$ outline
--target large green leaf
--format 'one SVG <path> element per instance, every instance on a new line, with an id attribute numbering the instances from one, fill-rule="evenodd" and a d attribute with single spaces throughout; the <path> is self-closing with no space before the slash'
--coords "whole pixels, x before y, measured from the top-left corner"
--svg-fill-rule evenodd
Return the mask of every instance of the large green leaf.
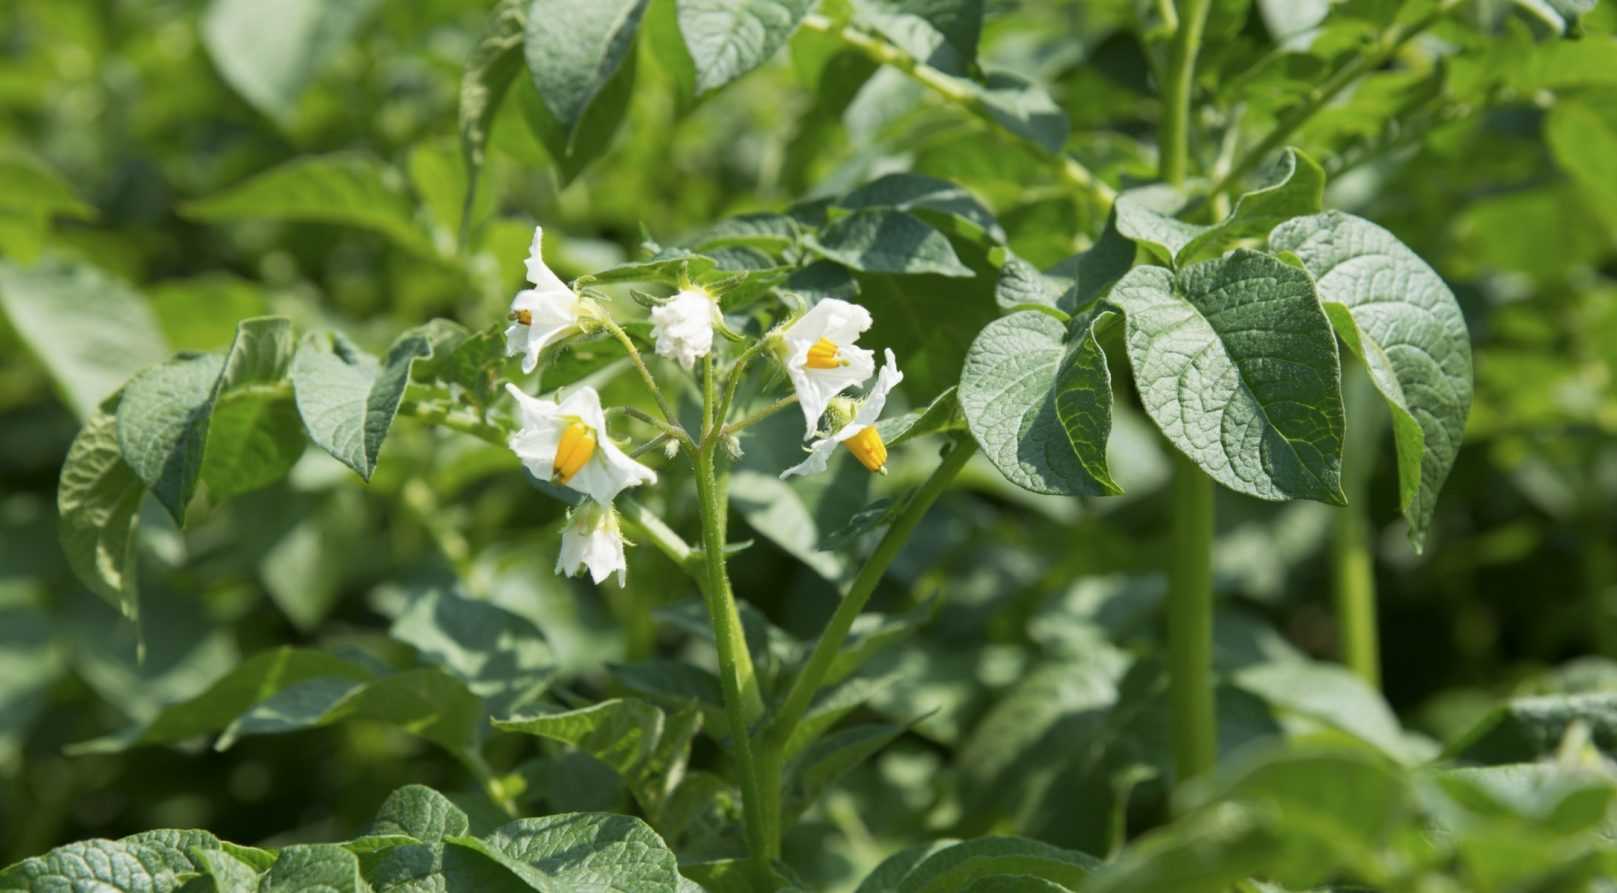
<path id="1" fill-rule="evenodd" d="M 312 441 L 369 481 L 375 469 L 383 443 L 391 427 L 410 378 L 412 364 L 417 358 L 431 355 L 432 347 L 428 336 L 414 330 L 398 338 L 381 361 L 363 351 L 338 332 L 325 336 L 311 334 L 304 338 L 293 361 L 291 375 L 297 407 Z"/>
<path id="2" fill-rule="evenodd" d="M 508 89 L 522 69 L 528 0 L 499 0 L 462 75 L 459 98 L 459 128 L 462 152 L 466 171 L 467 195 L 463 205 L 461 225 L 463 229 L 471 222 L 467 218 L 471 210 L 495 117 Z"/>
<path id="3" fill-rule="evenodd" d="M 0 261 L 0 305 L 18 334 L 50 374 L 69 405 L 82 419 L 93 415 L 99 405 L 138 371 L 167 357 L 168 348 L 144 297 L 124 284 L 91 267 L 51 260 L 27 269 Z"/>
<path id="4" fill-rule="evenodd" d="M 448 838 L 450 843 L 485 853 L 530 881 L 537 889 L 626 893 L 666 893 L 677 889 L 680 884 L 676 858 L 659 836 L 641 820 L 629 816 L 586 813 L 576 813 L 515 820 L 482 839 L 464 837 Z"/>
<path id="5" fill-rule="evenodd" d="M 302 455 L 308 443 L 295 405 L 288 375 L 296 344 L 290 320 L 274 317 L 243 320 L 225 358 L 224 365 L 214 386 L 201 475 L 212 496 L 217 499 L 261 488 L 285 476 Z"/>
<path id="6" fill-rule="evenodd" d="M 1460 448 L 1472 394 L 1471 350 L 1464 318 L 1454 297 L 1437 273 L 1386 230 L 1366 220 L 1337 211 L 1283 223 L 1271 236 L 1272 248 L 1297 255 L 1316 279 L 1318 293 L 1333 324 L 1349 348 L 1362 359 L 1391 410 L 1399 471 L 1401 508 L 1409 524 L 1411 540 L 1419 549 L 1428 531 L 1438 495 Z"/>
<path id="7" fill-rule="evenodd" d="M 899 893 L 956 893 L 964 890 L 977 880 L 998 875 L 1024 875 L 1052 881 L 1073 889 L 1087 889 L 1086 880 L 1101 864 L 1099 860 L 1081 852 L 1059 848 L 1034 840 L 1016 837 L 985 837 L 959 843 L 936 851 L 909 870 L 894 889 Z"/>
<path id="8" fill-rule="evenodd" d="M 718 89 L 764 63 L 780 49 L 811 5 L 811 0 L 680 0 L 677 4 L 678 26 L 695 68 L 695 88 L 699 94 Z"/>
<path id="9" fill-rule="evenodd" d="M 57 893 L 61 891 L 116 891 L 120 893 L 169 893 L 180 888 L 193 870 L 189 860 L 168 855 L 162 848 L 97 839 L 64 845 L 43 855 L 24 860 L 0 872 L 0 891 L 25 891 L 29 893 Z"/>
<path id="10" fill-rule="evenodd" d="M 305 844 L 290 846 L 282 849 L 261 882 L 260 893 L 306 893 L 311 890 L 323 893 L 369 893 L 369 887 L 361 877 L 359 860 L 353 853 L 341 846 L 330 844 Z"/>
<path id="11" fill-rule="evenodd" d="M 1119 492 L 1108 474 L 1105 449 L 1110 430 L 1111 393 L 1109 369 L 1092 331 L 1086 328 L 1071 346 L 1065 342 L 1066 327 L 1044 312 L 1024 311 L 994 321 L 982 330 L 968 353 L 957 394 L 970 430 L 987 457 L 1011 482 L 1034 492 L 1093 495 Z"/>
<path id="12" fill-rule="evenodd" d="M 88 420 L 70 446 L 58 481 L 58 533 L 62 549 L 77 577 L 99 595 L 118 607 L 127 618 L 138 618 L 138 587 L 135 538 L 139 507 L 147 488 L 124 460 L 117 439 L 116 395 Z"/>
<path id="13" fill-rule="evenodd" d="M 1245 810 L 1232 804 L 1199 812 L 1193 819 L 1162 828 L 1132 843 L 1119 858 L 1097 869 L 1082 889 L 1087 893 L 1224 893 L 1237 882 L 1263 872 L 1281 850 L 1277 835 L 1266 828 Z"/>
<path id="14" fill-rule="evenodd" d="M 821 255 L 858 271 L 870 273 L 919 274 L 928 273 L 953 277 L 970 277 L 975 275 L 971 268 L 961 262 L 947 238 L 942 233 L 910 214 L 895 210 L 870 209 L 858 211 L 832 222 L 811 241 L 811 246 Z"/>
<path id="15" fill-rule="evenodd" d="M 982 0 L 854 0 L 855 21 L 878 32 L 911 55 L 940 70 L 958 74 L 970 73 L 975 67 L 984 9 Z"/>
<path id="16" fill-rule="evenodd" d="M 359 153 L 302 156 L 258 174 L 222 192 L 182 206 L 186 215 L 206 221 L 277 220 L 339 224 L 370 230 L 386 236 L 400 246 L 430 260 L 441 259 L 428 230 L 415 219 L 415 205 L 405 191 L 397 173 L 370 156 Z"/>
<path id="17" fill-rule="evenodd" d="M 936 223 L 965 238 L 1003 243 L 1006 238 L 1005 232 L 993 215 L 977 198 L 960 186 L 942 179 L 911 173 L 892 173 L 868 182 L 836 200 L 835 208 L 857 211 L 869 208 L 887 208 L 909 213 Z"/>
<path id="18" fill-rule="evenodd" d="M 1322 206 L 1325 175 L 1319 165 L 1295 149 L 1289 149 L 1282 155 L 1276 175 L 1268 186 L 1242 195 L 1226 218 L 1210 226 L 1187 223 L 1174 218 L 1184 203 L 1174 191 L 1158 185 L 1123 192 L 1116 201 L 1117 227 L 1122 234 L 1145 245 L 1163 261 L 1178 267 L 1216 256 L 1242 239 L 1265 237 L 1276 226 L 1289 219 L 1318 212 Z"/>
<path id="19" fill-rule="evenodd" d="M 371 825 L 369 833 L 373 835 L 403 834 L 427 843 L 440 842 L 445 836 L 465 835 L 470 827 L 467 814 L 440 793 L 423 785 L 408 785 L 395 791 L 384 801 Z"/>
<path id="20" fill-rule="evenodd" d="M 572 144 L 590 106 L 599 99 L 618 70 L 633 56 L 634 40 L 648 0 L 531 0 L 528 9 L 525 43 L 525 59 L 544 104 L 564 132 L 566 144 Z"/>
<path id="21" fill-rule="evenodd" d="M 465 681 L 472 691 L 489 703 L 491 712 L 507 713 L 532 702 L 544 691 L 556 670 L 557 658 L 540 629 L 529 619 L 491 603 L 457 594 L 430 591 L 415 599 L 393 623 L 389 635 L 414 647 L 423 661 L 436 665 Z"/>
<path id="22" fill-rule="evenodd" d="M 183 525 L 187 507 L 200 478 L 210 422 L 213 398 L 224 360 L 215 354 L 183 356 L 137 374 L 127 385 L 118 406 L 118 442 L 125 460 L 160 500 L 177 522 Z"/>
<path id="23" fill-rule="evenodd" d="M 355 30 L 378 4 L 378 0 L 332 3 L 321 0 L 279 0 L 272 10 L 255 0 L 212 0 L 201 22 L 203 42 L 225 80 L 262 112 L 283 122 L 290 118 L 300 95 L 330 59 L 348 43 Z"/>
<path id="24" fill-rule="evenodd" d="M 1344 425 L 1337 345 L 1308 273 L 1270 256 L 1239 248 L 1225 257 L 1190 266 L 1177 273 L 1157 266 L 1138 266 L 1115 285 L 1108 300 L 1125 313 L 1127 347 L 1143 406 L 1171 442 L 1219 482 L 1236 491 L 1267 499 L 1308 498 L 1344 504 L 1339 481 Z"/>

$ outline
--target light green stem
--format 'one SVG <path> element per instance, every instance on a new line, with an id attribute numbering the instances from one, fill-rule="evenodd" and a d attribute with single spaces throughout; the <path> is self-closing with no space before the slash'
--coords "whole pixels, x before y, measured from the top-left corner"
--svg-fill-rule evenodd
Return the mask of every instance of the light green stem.
<path id="1" fill-rule="evenodd" d="M 1217 760 L 1217 732 L 1212 659 L 1213 602 L 1211 565 L 1214 521 L 1213 483 L 1195 462 L 1174 449 L 1171 552 L 1167 609 L 1170 688 L 1176 774 L 1179 784 L 1208 772 Z M 1188 173 L 1190 106 L 1197 55 L 1211 0 L 1184 0 L 1173 40 L 1161 137 L 1160 178 L 1175 186 L 1182 186 Z"/>
<path id="2" fill-rule="evenodd" d="M 1211 558 L 1214 523 L 1213 482 L 1193 461 L 1175 451 L 1172 496 L 1171 558 L 1167 607 L 1170 692 L 1176 774 L 1179 784 L 1200 776 L 1213 768 L 1217 753 L 1217 729 L 1212 660 L 1213 606 Z"/>
<path id="3" fill-rule="evenodd" d="M 1371 687 L 1380 688 L 1380 672 L 1376 595 L 1368 518 L 1360 499 L 1350 496 L 1350 504 L 1337 510 L 1332 552 L 1336 609 L 1344 663 Z"/>

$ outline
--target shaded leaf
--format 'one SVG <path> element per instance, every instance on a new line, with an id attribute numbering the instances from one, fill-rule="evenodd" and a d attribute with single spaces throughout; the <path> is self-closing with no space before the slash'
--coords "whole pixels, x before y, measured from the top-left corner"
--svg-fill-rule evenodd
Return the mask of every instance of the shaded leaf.
<path id="1" fill-rule="evenodd" d="M 417 358 L 431 355 L 430 341 L 418 332 L 408 332 L 395 341 L 381 362 L 364 352 L 338 332 L 329 336 L 309 335 L 304 338 L 293 361 L 291 375 L 297 406 L 312 441 L 369 481 L 410 378 L 411 365 Z"/>

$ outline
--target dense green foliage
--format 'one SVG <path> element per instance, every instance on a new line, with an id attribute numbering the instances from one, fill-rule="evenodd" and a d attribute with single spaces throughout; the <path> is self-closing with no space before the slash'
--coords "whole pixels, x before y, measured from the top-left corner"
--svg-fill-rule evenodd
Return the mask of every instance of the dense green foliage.
<path id="1" fill-rule="evenodd" d="M 1081 891 L 1572 891 L 1617 886 L 1617 7 L 1588 0 L 420 0 L 25 0 L 0 8 L 0 867 L 0 890 Z M 869 424 L 885 446 L 883 476 L 837 447 L 825 473 L 782 478 L 805 457 L 790 325 L 844 301 L 870 312 L 859 345 L 904 371 L 877 422 L 878 395 L 830 407 L 828 435 Z M 517 445 L 536 426 L 522 395 L 599 394 L 613 438 L 656 478 L 603 502 Z M 527 373 L 505 333 L 539 331 L 515 313 L 539 263 L 581 310 Z M 565 577 L 556 548 L 620 524 L 630 543 L 625 576 Z M 660 316 L 692 292 L 715 300 L 707 358 L 676 363 Z"/>

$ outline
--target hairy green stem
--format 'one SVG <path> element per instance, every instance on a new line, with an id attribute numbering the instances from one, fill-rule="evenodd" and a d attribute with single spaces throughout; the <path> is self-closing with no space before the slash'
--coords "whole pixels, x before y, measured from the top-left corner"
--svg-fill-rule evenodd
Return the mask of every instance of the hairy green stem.
<path id="1" fill-rule="evenodd" d="M 1211 188 L 1208 196 L 1218 196 L 1230 190 L 1320 110 L 1361 77 L 1382 67 L 1411 40 L 1434 26 L 1459 6 L 1462 0 L 1442 0 L 1437 7 L 1417 20 L 1401 26 L 1396 26 L 1383 33 L 1373 44 L 1308 93 L 1304 100 L 1282 115 L 1268 134 L 1240 158 Z"/>
<path id="2" fill-rule="evenodd" d="M 850 47 L 859 50 L 875 62 L 895 68 L 934 92 L 941 98 L 966 111 L 990 126 L 1016 138 L 1031 151 L 1056 164 L 1061 177 L 1070 185 L 1088 194 L 1100 204 L 1110 206 L 1117 193 L 1078 160 L 1060 150 L 1051 150 L 1007 129 L 995 116 L 980 94 L 964 79 L 950 75 L 925 63 L 902 49 L 879 37 L 854 27 L 841 25 L 823 15 L 811 14 L 802 18 L 801 27 L 832 35 Z"/>
<path id="3" fill-rule="evenodd" d="M 687 450 L 694 451 L 695 443 L 680 423 L 677 415 L 651 374 L 642 356 L 625 330 L 609 317 L 603 314 L 599 319 L 599 323 L 623 346 L 629 358 L 639 374 L 644 384 L 655 400 L 667 423 L 670 433 L 678 439 Z"/>
<path id="4" fill-rule="evenodd" d="M 761 408 L 724 427 L 723 435 L 732 435 L 756 424 L 773 415 L 777 412 L 795 404 L 798 400 L 797 394 L 793 393 Z"/>
<path id="5" fill-rule="evenodd" d="M 1372 534 L 1366 496 L 1377 449 L 1391 419 L 1381 405 L 1382 400 L 1362 362 L 1343 362 L 1342 386 L 1346 411 L 1347 427 L 1341 480 L 1349 504 L 1336 510 L 1334 533 L 1331 546 L 1333 589 L 1343 663 L 1372 687 L 1380 687 L 1380 666 Z"/>
<path id="6" fill-rule="evenodd" d="M 1212 655 L 1213 601 L 1211 568 L 1214 521 L 1213 482 L 1195 462 L 1174 449 L 1171 549 L 1167 609 L 1171 709 L 1177 782 L 1182 784 L 1211 770 L 1217 760 L 1217 732 Z M 1173 186 L 1182 186 L 1189 171 L 1190 113 L 1197 55 L 1211 0 L 1184 0 L 1173 40 L 1161 138 L 1160 176 Z"/>
<path id="7" fill-rule="evenodd" d="M 1172 517 L 1167 614 L 1171 709 L 1177 782 L 1182 784 L 1211 770 L 1217 760 L 1217 730 L 1212 661 L 1213 625 L 1213 601 L 1211 559 L 1214 527 L 1213 482 L 1193 461 L 1175 451 L 1172 485 Z"/>

